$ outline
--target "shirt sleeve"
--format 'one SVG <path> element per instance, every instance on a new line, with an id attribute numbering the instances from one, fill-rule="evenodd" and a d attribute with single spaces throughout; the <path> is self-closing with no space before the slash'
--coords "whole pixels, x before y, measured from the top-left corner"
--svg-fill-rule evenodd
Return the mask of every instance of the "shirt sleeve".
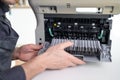
<path id="1" fill-rule="evenodd" d="M 8 70 L 1 72 L 0 73 L 0 80 L 26 80 L 25 73 L 22 67 L 21 66 L 17 66 L 17 67 L 12 68 Z"/>

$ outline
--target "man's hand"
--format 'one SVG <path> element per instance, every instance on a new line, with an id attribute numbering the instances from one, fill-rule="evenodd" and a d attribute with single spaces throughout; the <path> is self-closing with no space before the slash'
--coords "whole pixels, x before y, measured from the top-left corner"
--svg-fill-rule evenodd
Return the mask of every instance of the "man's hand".
<path id="1" fill-rule="evenodd" d="M 45 53 L 41 55 L 41 60 L 44 60 L 40 63 L 45 62 L 41 65 L 45 65 L 47 69 L 62 69 L 63 68 L 75 66 L 80 64 L 84 64 L 86 63 L 81 60 L 68 53 L 65 51 L 63 50 L 66 48 L 73 45 L 73 43 L 68 41 L 69 42 L 66 42 L 59 44 L 55 46 L 50 47 Z"/>
<path id="2" fill-rule="evenodd" d="M 18 48 L 17 47 L 13 54 L 14 58 L 15 59 L 19 59 L 23 61 L 27 61 L 35 57 L 35 55 L 36 57 L 38 52 L 42 47 L 42 45 L 29 44 L 25 45 L 24 45 Z"/>

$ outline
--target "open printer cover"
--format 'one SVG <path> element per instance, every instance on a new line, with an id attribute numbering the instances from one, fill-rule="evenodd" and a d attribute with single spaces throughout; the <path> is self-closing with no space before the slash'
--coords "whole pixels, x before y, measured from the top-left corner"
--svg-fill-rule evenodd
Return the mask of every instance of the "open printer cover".
<path id="1" fill-rule="evenodd" d="M 111 46 L 110 33 L 112 26 L 112 20 L 111 18 L 112 16 L 120 13 L 120 0 L 29 0 L 30 5 L 32 8 L 36 17 L 37 23 L 36 32 L 35 30 L 36 38 L 36 43 L 39 44 L 44 44 L 44 46 L 42 50 L 40 50 L 39 54 L 43 53 L 48 48 L 57 44 L 64 42 L 68 40 L 74 43 L 74 45 L 65 49 L 66 51 L 75 56 L 86 61 L 90 61 L 94 62 L 99 61 L 111 61 L 111 51 L 110 53 Z"/>

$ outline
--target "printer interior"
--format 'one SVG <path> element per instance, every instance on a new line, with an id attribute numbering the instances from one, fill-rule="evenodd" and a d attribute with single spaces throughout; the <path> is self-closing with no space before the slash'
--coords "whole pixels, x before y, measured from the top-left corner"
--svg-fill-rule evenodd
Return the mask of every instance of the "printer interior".
<path id="1" fill-rule="evenodd" d="M 59 0 L 61 1 L 54 0 L 48 1 L 50 0 L 43 0 L 45 1 L 39 0 L 29 0 L 29 2 L 35 14 L 37 20 L 36 35 L 36 43 L 39 44 L 43 43 L 44 44 L 44 48 L 38 52 L 40 54 L 47 50 L 50 46 L 54 46 L 55 45 L 69 40 L 70 41 L 74 43 L 74 45 L 65 49 L 66 51 L 75 56 L 86 61 L 90 61 L 94 62 L 99 61 L 111 61 L 111 51 L 110 53 L 111 47 L 110 33 L 112 26 L 112 22 L 111 17 L 114 15 L 119 13 L 120 11 L 120 5 L 119 7 L 120 1 L 116 0 L 112 1 L 107 0 L 107 1 L 98 0 L 98 1 L 94 0 L 90 0 L 85 2 L 82 0 L 75 0 L 78 2 L 76 2 L 72 0 Z M 91 9 L 95 9 L 97 11 L 93 12 L 80 12 L 76 11 L 77 7 L 87 8 L 90 7 Z M 100 1 L 101 1 L 101 3 L 99 2 Z"/>
<path id="2" fill-rule="evenodd" d="M 95 61 L 98 60 L 100 60 L 106 57 L 108 60 L 112 60 L 110 58 L 110 54 L 111 40 L 109 40 L 110 33 L 111 27 L 111 23 L 112 21 L 107 18 L 112 17 L 109 15 L 94 15 L 86 14 L 88 15 L 80 14 L 76 15 L 72 14 L 44 14 L 44 22 L 45 28 L 44 26 L 45 34 L 45 42 L 51 43 L 50 44 L 50 46 L 53 46 L 60 43 L 64 42 L 68 40 L 74 43 L 74 45 L 70 47 L 65 49 L 67 51 L 73 55 L 81 59 L 87 60 L 87 59 Z"/>

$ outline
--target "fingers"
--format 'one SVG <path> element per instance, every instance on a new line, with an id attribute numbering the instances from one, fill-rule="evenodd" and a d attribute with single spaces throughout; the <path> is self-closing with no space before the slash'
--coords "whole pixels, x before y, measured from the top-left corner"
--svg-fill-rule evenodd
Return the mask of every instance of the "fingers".
<path id="1" fill-rule="evenodd" d="M 42 46 L 44 45 L 36 45 L 32 48 L 34 48 L 34 50 L 38 50 L 44 47 Z"/>
<path id="2" fill-rule="evenodd" d="M 75 67 L 77 65 L 75 64 L 71 62 L 70 62 L 68 67 Z"/>
<path id="3" fill-rule="evenodd" d="M 59 69 L 61 69 L 69 67 L 75 67 L 77 65 L 71 62 L 68 63 L 70 64 L 64 65 L 59 67 Z M 56 69 L 58 69 L 57 66 Z"/>
<path id="4" fill-rule="evenodd" d="M 41 49 L 42 47 L 43 49 L 43 45 L 41 45 L 29 44 L 28 46 L 32 48 L 33 50 L 37 50 L 36 51 Z"/>
<path id="5" fill-rule="evenodd" d="M 73 56 L 69 56 L 71 57 L 69 58 L 71 61 L 72 62 L 75 64 L 80 65 L 81 64 L 85 64 L 85 62 Z"/>
<path id="6" fill-rule="evenodd" d="M 38 51 L 34 51 L 33 54 L 34 52 L 34 56 L 38 56 Z"/>
<path id="7" fill-rule="evenodd" d="M 78 64 L 85 64 L 85 62 L 79 59 L 68 53 L 65 55 L 69 57 L 68 58 L 72 63 L 80 65 Z"/>
<path id="8" fill-rule="evenodd" d="M 57 47 L 58 45 L 60 49 L 64 49 L 68 47 L 73 45 L 73 43 L 69 41 L 65 42 L 62 43 L 57 45 Z"/>

